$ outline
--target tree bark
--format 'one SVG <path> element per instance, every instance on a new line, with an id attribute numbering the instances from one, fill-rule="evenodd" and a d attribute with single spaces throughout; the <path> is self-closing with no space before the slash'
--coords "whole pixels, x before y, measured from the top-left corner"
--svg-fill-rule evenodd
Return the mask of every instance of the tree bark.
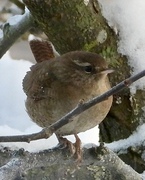
<path id="1" fill-rule="evenodd" d="M 1 180 L 6 180 L 10 179 L 12 180 L 16 179 L 23 180 L 25 179 L 30 180 L 37 179 L 35 180 L 42 179 L 48 179 L 52 180 L 57 179 L 67 179 L 72 180 L 76 179 L 91 180 L 103 180 L 105 179 L 110 180 L 114 179 L 121 180 L 140 180 L 143 178 L 129 166 L 124 164 L 124 162 L 119 158 L 111 151 L 105 147 L 101 145 L 100 147 L 93 147 L 88 149 L 84 148 L 84 154 L 83 160 L 81 164 L 77 164 L 74 159 L 74 157 L 71 157 L 69 153 L 66 149 L 64 154 L 64 150 L 48 151 L 50 150 L 37 153 L 30 153 L 26 152 L 21 149 L 14 153 L 6 149 L 1 152 L 0 153 L 2 156 L 0 163 L 2 167 L 0 168 Z"/>

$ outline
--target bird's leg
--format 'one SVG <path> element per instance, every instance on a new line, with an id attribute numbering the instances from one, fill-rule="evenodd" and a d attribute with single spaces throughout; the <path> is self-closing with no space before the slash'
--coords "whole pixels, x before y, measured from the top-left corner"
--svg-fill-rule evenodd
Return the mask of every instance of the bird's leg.
<path id="1" fill-rule="evenodd" d="M 79 164 L 82 160 L 82 154 L 81 141 L 77 134 L 74 134 L 76 141 L 74 144 L 75 149 L 75 153 L 74 153 L 77 157 L 77 161 Z"/>
<path id="2" fill-rule="evenodd" d="M 59 149 L 64 149 L 64 148 L 70 147 L 70 144 L 72 144 L 72 142 L 70 142 L 67 138 L 65 138 L 56 134 L 56 136 L 59 142 L 59 144 L 57 146 Z M 72 145 L 71 146 L 72 146 Z"/>
<path id="3" fill-rule="evenodd" d="M 56 148 L 63 149 L 68 147 L 72 155 L 72 156 L 76 155 L 77 162 L 80 163 L 82 160 L 82 152 L 81 145 L 81 141 L 78 136 L 77 134 L 74 134 L 76 141 L 77 142 L 73 143 L 66 138 L 62 137 L 63 136 L 56 135 L 59 142 L 59 143 Z"/>
<path id="4" fill-rule="evenodd" d="M 64 149 L 65 148 L 69 148 L 70 151 L 73 156 L 75 153 L 75 148 L 73 143 L 66 138 L 63 137 L 56 134 L 57 140 L 58 138 L 59 144 L 54 148 Z"/>

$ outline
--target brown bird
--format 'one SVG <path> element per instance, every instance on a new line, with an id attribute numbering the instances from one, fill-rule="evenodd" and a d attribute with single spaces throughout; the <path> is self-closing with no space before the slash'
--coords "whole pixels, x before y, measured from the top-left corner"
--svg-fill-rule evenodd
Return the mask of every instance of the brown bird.
<path id="1" fill-rule="evenodd" d="M 51 125 L 57 121 L 66 114 L 78 105 L 81 100 L 86 101 L 90 100 L 94 97 L 102 94 L 110 89 L 110 85 L 107 74 L 113 71 L 109 70 L 107 64 L 104 59 L 95 53 L 86 52 L 82 51 L 72 51 L 74 52 L 69 52 L 61 56 L 50 59 L 45 61 L 45 60 L 32 66 L 30 70 L 26 75 L 23 81 L 23 89 L 27 96 L 26 104 L 26 108 L 29 115 L 32 120 L 37 124 L 42 127 L 47 127 Z M 94 106 L 87 110 L 73 119 L 75 120 L 65 125 L 55 132 L 60 142 L 63 140 L 62 136 L 67 135 L 74 134 L 76 138 L 76 142 L 73 146 L 72 151 L 77 154 L 78 160 L 81 160 L 81 156 L 80 141 L 77 133 L 83 132 L 94 127 L 100 123 L 106 116 L 112 104 L 112 97 L 109 98 Z"/>

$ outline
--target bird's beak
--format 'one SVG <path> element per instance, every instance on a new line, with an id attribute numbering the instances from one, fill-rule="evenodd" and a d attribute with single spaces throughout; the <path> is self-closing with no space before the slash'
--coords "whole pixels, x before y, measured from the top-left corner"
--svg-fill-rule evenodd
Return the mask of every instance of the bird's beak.
<path id="1" fill-rule="evenodd" d="M 100 72 L 102 74 L 108 74 L 114 72 L 114 70 L 112 69 L 105 69 Z"/>

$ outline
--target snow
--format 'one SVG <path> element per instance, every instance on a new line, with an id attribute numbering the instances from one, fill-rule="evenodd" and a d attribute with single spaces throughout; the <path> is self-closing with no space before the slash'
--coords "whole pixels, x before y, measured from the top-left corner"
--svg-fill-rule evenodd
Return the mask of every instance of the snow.
<path id="1" fill-rule="evenodd" d="M 3 37 L 3 32 L 0 28 L 0 39 L 4 38 Z"/>
<path id="2" fill-rule="evenodd" d="M 34 36 L 33 34 L 30 34 L 28 38 L 28 41 L 37 40 L 41 41 L 43 40 L 39 37 Z"/>
<path id="3" fill-rule="evenodd" d="M 13 16 L 12 16 L 8 19 L 6 23 L 10 25 L 11 26 L 15 26 L 15 28 L 18 24 L 19 23 L 21 22 L 22 23 L 26 16 L 29 16 L 29 11 L 26 7 L 25 9 L 25 13 L 21 15 L 22 11 L 21 13 L 21 10 L 16 7 L 12 10 L 15 11 L 17 14 Z"/>
<path id="4" fill-rule="evenodd" d="M 89 4 L 89 0 L 84 0 L 84 4 L 87 6 Z"/>
<path id="5" fill-rule="evenodd" d="M 32 64 L 30 62 L 22 60 L 12 60 L 9 55 L 9 53 L 6 53 L 3 57 L 0 62 L 0 87 L 1 91 L 0 96 L 0 103 L 1 101 L 0 108 L 0 136 L 12 135 L 29 134 L 36 132 L 40 132 L 41 128 L 31 121 L 27 114 L 25 110 L 25 101 L 26 97 L 22 89 L 22 80 Z M 31 152 L 36 152 L 40 150 L 47 149 L 57 145 L 58 142 L 55 136 L 55 134 L 48 139 L 44 139 L 30 142 L 29 144 L 24 142 L 6 143 L 1 143 L 2 146 L 6 146 L 9 147 L 14 150 L 15 149 L 23 148 Z M 84 133 L 80 133 L 79 136 L 84 143 L 95 143 L 95 145 L 98 141 L 98 127 L 96 127 Z M 68 136 L 68 140 L 74 141 L 74 140 L 73 136 Z"/>
<path id="6" fill-rule="evenodd" d="M 145 180 L 145 170 L 142 174 L 142 176 L 143 180 Z"/>
<path id="7" fill-rule="evenodd" d="M 10 17 L 8 21 L 9 24 L 11 25 L 15 25 L 20 22 L 23 17 L 23 15 L 16 15 L 11 17 Z"/>
<path id="8" fill-rule="evenodd" d="M 108 144 L 106 142 L 106 146 L 110 149 L 111 149 L 115 152 L 119 152 L 120 154 L 124 153 L 127 149 L 129 147 L 133 147 L 142 146 L 140 145 L 145 146 L 145 124 L 144 124 L 140 126 L 139 126 L 133 134 L 131 135 L 126 139 L 124 139 L 116 141 L 113 142 Z M 145 157 L 144 158 L 145 160 Z"/>
<path id="9" fill-rule="evenodd" d="M 133 75 L 145 69 L 145 22 L 144 24 L 145 16 L 145 1 L 143 0 L 99 0 L 100 3 L 102 7 L 102 11 L 104 16 L 107 20 L 109 24 L 119 36 L 118 48 L 118 52 L 128 57 L 129 65 L 133 68 L 132 75 Z M 143 89 L 145 86 L 145 78 L 143 78 L 131 85 L 131 92 L 134 93 L 136 92 L 136 89 Z"/>

